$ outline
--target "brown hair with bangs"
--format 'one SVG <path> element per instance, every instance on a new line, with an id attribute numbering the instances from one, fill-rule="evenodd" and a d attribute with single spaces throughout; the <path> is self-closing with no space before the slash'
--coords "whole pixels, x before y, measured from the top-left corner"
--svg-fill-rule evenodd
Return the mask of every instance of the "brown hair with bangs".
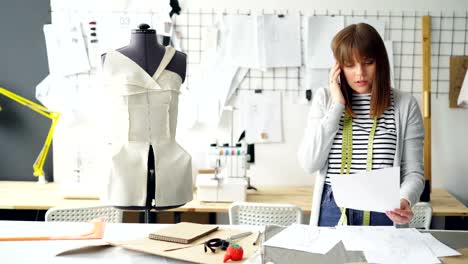
<path id="1" fill-rule="evenodd" d="M 372 84 L 371 93 L 370 113 L 371 117 L 378 117 L 391 105 L 391 100 L 390 67 L 388 57 L 384 43 L 377 31 L 371 26 L 365 23 L 349 25 L 336 34 L 332 41 L 331 47 L 335 58 L 339 64 L 342 72 L 343 73 L 343 66 L 354 61 L 354 57 L 358 60 L 367 59 L 373 59 L 376 64 L 376 72 L 375 79 Z M 340 74 L 341 90 L 345 99 L 345 104 L 346 112 L 352 116 L 354 116 L 352 109 L 352 95 L 353 91 L 342 73 Z"/>

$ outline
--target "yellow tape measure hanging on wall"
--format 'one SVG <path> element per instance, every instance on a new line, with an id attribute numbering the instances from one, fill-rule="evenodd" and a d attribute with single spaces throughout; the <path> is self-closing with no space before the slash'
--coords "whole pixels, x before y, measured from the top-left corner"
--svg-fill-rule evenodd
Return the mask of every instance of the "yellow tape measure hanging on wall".
<path id="1" fill-rule="evenodd" d="M 343 128 L 342 149 L 341 169 L 340 172 L 341 175 L 346 174 L 348 175 L 350 172 L 352 161 L 352 156 L 353 142 L 352 135 L 353 131 L 352 124 L 352 117 L 347 113 L 345 113 Z M 377 124 L 377 118 L 374 118 L 372 127 L 369 135 L 368 142 L 367 154 L 366 163 L 366 171 L 372 171 L 373 149 L 373 142 Z M 338 225 L 347 225 L 346 207 L 341 207 L 341 216 L 339 220 Z M 363 220 L 363 225 L 366 226 L 370 225 L 370 211 L 364 211 Z"/>

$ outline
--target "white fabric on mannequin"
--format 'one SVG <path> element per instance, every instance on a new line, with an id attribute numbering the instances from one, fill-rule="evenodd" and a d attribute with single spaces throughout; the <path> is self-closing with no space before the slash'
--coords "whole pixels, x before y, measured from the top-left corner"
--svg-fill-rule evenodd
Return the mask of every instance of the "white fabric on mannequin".
<path id="1" fill-rule="evenodd" d="M 112 169 L 107 187 L 106 203 L 115 206 L 145 206 L 147 191 L 147 163 L 150 144 L 153 146 L 155 161 L 155 172 L 156 178 L 155 195 L 156 207 L 170 206 L 184 204 L 192 200 L 193 196 L 192 185 L 191 156 L 179 146 L 175 139 L 178 109 L 178 97 L 182 79 L 178 74 L 165 69 L 175 54 L 175 49 L 167 46 L 164 56 L 154 75 L 150 75 L 132 60 L 121 53 L 113 50 L 107 53 L 103 68 L 104 82 L 108 93 L 112 101 L 111 107 L 113 131 L 112 138 Z"/>

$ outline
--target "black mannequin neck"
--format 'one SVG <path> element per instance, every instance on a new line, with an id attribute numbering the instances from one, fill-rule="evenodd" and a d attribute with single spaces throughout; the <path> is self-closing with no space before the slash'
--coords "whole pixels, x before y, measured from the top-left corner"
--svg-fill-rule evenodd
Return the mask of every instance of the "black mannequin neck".
<path id="1" fill-rule="evenodd" d="M 140 32 L 131 32 L 130 44 L 117 50 L 120 52 L 130 58 L 149 74 L 152 75 L 155 71 L 162 59 L 165 53 L 166 48 L 162 45 L 159 44 L 156 37 L 156 33 Z"/>
<path id="2" fill-rule="evenodd" d="M 130 43 L 127 47 L 135 48 L 143 50 L 143 51 L 152 50 L 155 48 L 159 49 L 160 51 L 164 51 L 165 49 L 166 48 L 162 45 L 158 43 L 156 33 L 143 33 L 137 32 L 139 33 L 131 33 Z"/>
<path id="3" fill-rule="evenodd" d="M 158 42 L 155 30 L 146 28 L 140 28 L 135 30 L 131 34 L 129 43 L 127 46 L 117 49 L 121 53 L 133 61 L 151 76 L 153 75 L 160 64 L 166 52 L 166 47 Z M 186 54 L 177 51 L 167 66 L 167 70 L 177 73 L 182 79 L 182 83 L 185 79 L 187 60 Z M 102 54 L 102 64 L 105 60 L 106 54 Z"/>

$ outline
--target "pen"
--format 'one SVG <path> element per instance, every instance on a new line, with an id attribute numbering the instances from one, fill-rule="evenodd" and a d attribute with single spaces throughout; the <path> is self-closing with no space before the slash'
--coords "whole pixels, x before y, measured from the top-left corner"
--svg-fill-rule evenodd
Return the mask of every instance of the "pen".
<path id="1" fill-rule="evenodd" d="M 239 233 L 241 234 L 234 235 L 228 238 L 227 241 L 231 241 L 234 240 L 248 236 L 252 234 L 252 232 L 248 231 L 250 232 Z"/>

